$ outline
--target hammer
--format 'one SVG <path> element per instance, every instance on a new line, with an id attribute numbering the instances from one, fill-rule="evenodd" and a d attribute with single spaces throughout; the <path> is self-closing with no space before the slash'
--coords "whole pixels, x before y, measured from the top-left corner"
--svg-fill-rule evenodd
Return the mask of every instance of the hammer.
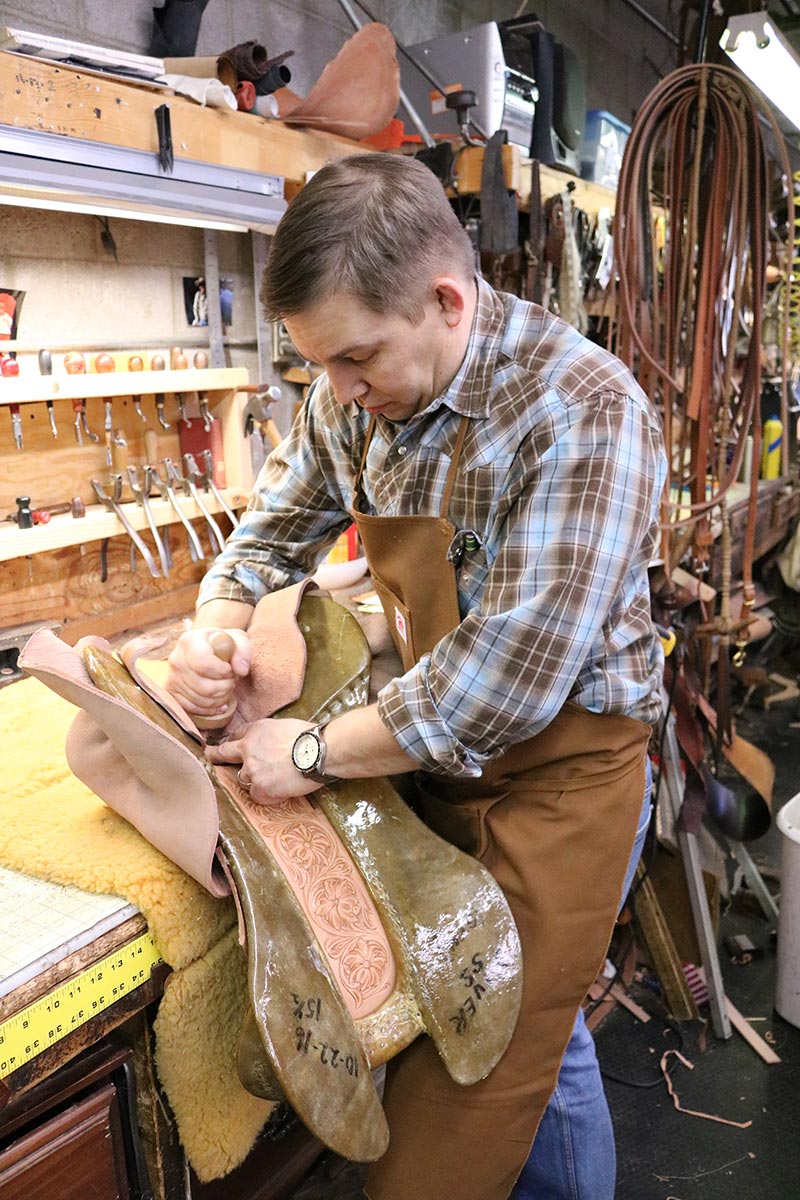
<path id="1" fill-rule="evenodd" d="M 68 502 L 60 502 L 52 504 L 43 504 L 32 511 L 33 519 L 35 524 L 47 524 L 53 515 L 70 513 L 73 519 L 85 518 L 86 512 L 85 504 L 80 496 L 75 496 Z"/>

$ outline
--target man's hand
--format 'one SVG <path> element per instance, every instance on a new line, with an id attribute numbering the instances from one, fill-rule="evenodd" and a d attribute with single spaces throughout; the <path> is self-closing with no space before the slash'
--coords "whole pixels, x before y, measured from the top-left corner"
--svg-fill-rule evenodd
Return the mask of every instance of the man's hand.
<path id="1" fill-rule="evenodd" d="M 207 745 L 205 755 L 212 763 L 240 765 L 240 781 L 249 785 L 249 797 L 260 804 L 276 803 L 289 798 L 309 794 L 322 786 L 312 779 L 304 777 L 293 764 L 291 754 L 294 742 L 300 733 L 310 728 L 308 720 L 266 718 L 250 723 L 238 729 L 235 736 L 218 745 Z"/>
<path id="2" fill-rule="evenodd" d="M 165 687 L 191 716 L 208 719 L 224 714 L 230 706 L 237 678 L 246 676 L 250 670 L 251 650 L 249 639 L 243 629 L 231 628 L 223 630 L 235 641 L 236 649 L 230 663 L 217 656 L 210 642 L 210 636 L 220 631 L 212 626 L 190 629 L 180 637 L 169 657 L 169 665 Z"/>

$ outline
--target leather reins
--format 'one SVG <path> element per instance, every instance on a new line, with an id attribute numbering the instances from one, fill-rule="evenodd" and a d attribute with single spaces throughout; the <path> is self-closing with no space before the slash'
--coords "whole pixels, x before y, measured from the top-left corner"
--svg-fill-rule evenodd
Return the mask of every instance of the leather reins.
<path id="1" fill-rule="evenodd" d="M 726 713 L 728 650 L 733 636 L 742 653 L 754 599 L 752 575 L 761 444 L 761 335 L 766 276 L 769 196 L 767 162 L 759 121 L 760 101 L 735 69 L 699 63 L 671 72 L 649 95 L 640 108 L 627 143 L 619 181 L 614 237 L 616 279 L 611 337 L 616 353 L 637 372 L 640 383 L 662 411 L 669 466 L 661 513 L 662 545 L 666 579 L 688 551 L 694 570 L 707 571 L 713 539 L 711 511 L 720 509 L 722 570 L 720 615 L 700 631 L 719 636 L 719 708 Z M 731 543 L 727 493 L 740 474 L 748 435 L 752 437 L 751 483 L 744 541 L 742 610 L 737 621 L 730 616 Z M 786 421 L 789 323 L 787 305 L 783 306 L 783 416 Z M 763 108 L 775 131 L 789 185 L 789 228 L 794 224 L 791 174 L 781 135 L 770 112 Z M 663 257 L 659 253 L 653 195 L 664 196 Z M 729 733 L 729 720 L 720 720 L 720 737 Z"/>

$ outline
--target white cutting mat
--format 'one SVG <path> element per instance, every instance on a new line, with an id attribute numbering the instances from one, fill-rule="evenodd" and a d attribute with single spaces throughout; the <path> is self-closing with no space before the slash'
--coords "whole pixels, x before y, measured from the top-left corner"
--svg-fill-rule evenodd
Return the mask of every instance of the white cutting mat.
<path id="1" fill-rule="evenodd" d="M 138 910 L 121 897 L 89 893 L 75 887 L 50 883 L 0 867 L 0 996 L 4 996 L 60 959 L 89 943 L 135 914 Z"/>

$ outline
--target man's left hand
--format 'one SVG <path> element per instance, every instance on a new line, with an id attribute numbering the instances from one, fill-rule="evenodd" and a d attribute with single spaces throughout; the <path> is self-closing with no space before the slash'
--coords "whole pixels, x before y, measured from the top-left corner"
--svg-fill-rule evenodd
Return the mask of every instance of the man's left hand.
<path id="1" fill-rule="evenodd" d="M 310 723 L 295 719 L 280 719 L 266 718 L 237 728 L 235 736 L 218 745 L 208 745 L 204 753 L 211 763 L 239 765 L 240 782 L 249 785 L 249 795 L 252 800 L 263 804 L 278 803 L 289 798 L 310 794 L 321 786 L 318 782 L 302 775 L 292 762 L 292 747 L 299 734 L 311 727 Z"/>

